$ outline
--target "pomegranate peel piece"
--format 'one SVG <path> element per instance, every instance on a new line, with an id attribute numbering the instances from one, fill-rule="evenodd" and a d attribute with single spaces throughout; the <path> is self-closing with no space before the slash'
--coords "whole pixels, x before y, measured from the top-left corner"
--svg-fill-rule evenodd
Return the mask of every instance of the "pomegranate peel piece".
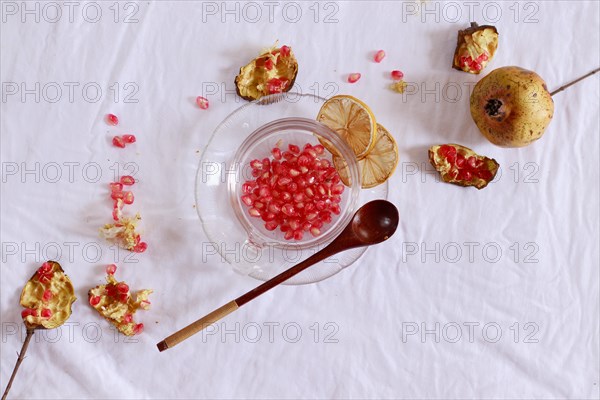
<path id="1" fill-rule="evenodd" d="M 456 144 L 443 144 L 430 147 L 429 152 L 429 160 L 431 164 L 440 174 L 443 181 L 465 187 L 469 186 L 473 186 L 479 189 L 483 189 L 495 178 L 499 165 L 496 160 L 483 156 L 479 155 L 469 148 Z"/>
<path id="2" fill-rule="evenodd" d="M 113 274 L 108 273 L 106 277 L 107 284 L 97 286 L 89 290 L 88 294 L 89 300 L 89 304 L 102 316 L 113 325 L 122 333 L 128 336 L 132 336 L 141 333 L 144 324 L 138 324 L 133 320 L 133 316 L 138 309 L 149 310 L 150 304 L 148 297 L 153 291 L 149 289 L 140 290 L 132 294 L 127 283 L 117 281 Z"/>
<path id="3" fill-rule="evenodd" d="M 264 96 L 276 93 L 283 93 L 288 91 L 293 87 L 298 71 L 298 63 L 292 51 L 291 47 L 285 45 L 280 48 L 276 46 L 266 49 L 257 57 L 241 68 L 235 79 L 236 93 L 245 100 L 251 101 L 256 100 Z"/>
<path id="4" fill-rule="evenodd" d="M 53 261 L 49 261 L 44 263 L 33 275 L 23 288 L 20 299 L 20 304 L 25 308 L 21 314 L 27 329 L 35 329 L 39 328 L 48 329 L 52 329 L 61 326 L 70 317 L 72 304 L 76 299 L 73 286 L 70 280 L 58 263 Z"/>
<path id="5" fill-rule="evenodd" d="M 133 251 L 139 242 L 139 234 L 136 230 L 137 223 L 141 218 L 139 214 L 137 214 L 133 217 L 127 217 L 119 214 L 120 218 L 114 223 L 106 224 L 100 228 L 100 236 L 108 240 L 117 244 L 121 247 L 128 250 Z"/>
<path id="6" fill-rule="evenodd" d="M 494 56 L 498 46 L 498 34 L 497 30 L 494 26 L 488 25 L 479 26 L 476 22 L 472 22 L 470 27 L 464 30 L 459 30 L 457 40 L 457 44 L 453 59 L 453 68 L 462 71 L 474 74 L 479 74 L 492 59 Z"/>

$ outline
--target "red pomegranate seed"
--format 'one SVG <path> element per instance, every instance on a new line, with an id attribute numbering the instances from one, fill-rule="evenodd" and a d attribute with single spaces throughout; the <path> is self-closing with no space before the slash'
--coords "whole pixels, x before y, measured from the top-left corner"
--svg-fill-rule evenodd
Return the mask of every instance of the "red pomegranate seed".
<path id="1" fill-rule="evenodd" d="M 242 202 L 247 206 L 252 206 L 252 205 L 254 201 L 250 195 L 245 195 L 241 197 Z"/>
<path id="2" fill-rule="evenodd" d="M 282 158 L 282 154 L 280 149 L 277 147 L 276 147 L 272 149 L 271 153 L 275 160 L 279 160 Z"/>
<path id="3" fill-rule="evenodd" d="M 320 229 L 315 227 L 311 227 L 313 228 L 310 228 L 310 232 L 314 237 L 319 236 L 321 232 L 320 233 Z"/>
<path id="4" fill-rule="evenodd" d="M 122 138 L 118 136 L 114 136 L 112 140 L 113 145 L 120 148 L 125 148 L 125 144 Z"/>
<path id="5" fill-rule="evenodd" d="M 259 210 L 260 210 L 265 207 L 265 204 L 259 201 L 256 201 L 254 204 L 254 208 L 258 209 Z"/>
<path id="6" fill-rule="evenodd" d="M 123 187 L 123 184 L 118 182 L 113 182 L 109 184 L 109 186 L 111 190 L 111 192 L 118 192 L 122 191 Z"/>
<path id="7" fill-rule="evenodd" d="M 107 123 L 114 126 L 118 125 L 118 118 L 116 115 L 112 114 L 107 114 L 106 119 L 107 119 Z"/>
<path id="8" fill-rule="evenodd" d="M 280 48 L 280 53 L 282 57 L 286 57 L 290 55 L 291 52 L 291 48 L 285 45 Z"/>
<path id="9" fill-rule="evenodd" d="M 132 185 L 135 183 L 135 179 L 131 176 L 127 175 L 120 177 L 120 183 L 123 185 L 131 186 Z"/>
<path id="10" fill-rule="evenodd" d="M 402 71 L 398 70 L 394 70 L 392 71 L 391 72 L 391 78 L 394 80 L 399 81 L 403 79 L 404 75 Z"/>
<path id="11" fill-rule="evenodd" d="M 335 204 L 331 205 L 330 209 L 333 214 L 339 215 L 341 212 L 340 206 L 338 204 Z"/>
<path id="12" fill-rule="evenodd" d="M 294 206 L 290 204 L 285 204 L 282 208 L 282 212 L 287 215 L 289 216 L 293 216 L 295 213 Z"/>
<path id="13" fill-rule="evenodd" d="M 125 192 L 119 191 L 115 191 L 111 193 L 111 198 L 115 200 L 120 199 L 124 199 L 125 195 Z"/>
<path id="14" fill-rule="evenodd" d="M 488 61 L 489 58 L 486 52 L 482 53 L 482 54 L 478 56 L 477 61 L 480 62 L 484 61 Z"/>
<path id="15" fill-rule="evenodd" d="M 299 146 L 293 144 L 289 144 L 288 149 L 289 147 L 290 152 L 291 152 L 296 155 L 300 154 L 300 150 Z"/>
<path id="16" fill-rule="evenodd" d="M 117 269 L 117 266 L 114 264 L 108 264 L 106 268 L 106 273 L 109 275 L 114 275 Z"/>
<path id="17" fill-rule="evenodd" d="M 285 240 L 291 240 L 294 236 L 294 231 L 287 229 L 289 230 L 284 231 L 285 232 L 284 237 Z M 283 227 L 280 229 L 283 231 Z"/>
<path id="18" fill-rule="evenodd" d="M 378 51 L 377 51 L 374 57 L 374 61 L 377 63 L 379 63 L 385 58 L 386 54 L 384 50 L 380 50 Z"/>
<path id="19" fill-rule="evenodd" d="M 129 205 L 133 203 L 134 201 L 134 196 L 133 192 L 130 191 L 127 191 L 123 192 L 123 196 L 124 194 L 123 201 L 124 203 Z"/>
<path id="20" fill-rule="evenodd" d="M 125 143 L 130 143 L 128 144 L 135 143 L 136 141 L 136 139 L 135 135 L 130 134 L 126 134 L 122 136 L 122 138 Z"/>
<path id="21" fill-rule="evenodd" d="M 89 299 L 89 301 L 90 305 L 94 307 L 99 304 L 101 300 L 100 296 L 91 296 Z"/>
<path id="22" fill-rule="evenodd" d="M 264 65 L 265 69 L 270 70 L 272 70 L 274 66 L 273 60 L 270 57 L 265 60 Z"/>
<path id="23" fill-rule="evenodd" d="M 456 164 L 457 168 L 461 169 L 462 168 L 465 166 L 466 162 L 465 158 L 463 156 L 459 155 L 457 157 Z"/>
<path id="24" fill-rule="evenodd" d="M 51 310 L 47 308 L 43 308 L 41 312 L 41 317 L 44 318 L 50 318 L 52 315 L 53 314 Z"/>
<path id="25" fill-rule="evenodd" d="M 313 148 L 317 155 L 320 155 L 324 153 L 325 149 L 323 145 L 319 144 L 319 145 L 314 146 L 314 148 Z"/>
<path id="26" fill-rule="evenodd" d="M 133 320 L 133 315 L 128 313 L 123 316 L 123 322 L 129 324 L 127 323 L 131 323 Z"/>
<path id="27" fill-rule="evenodd" d="M 129 288 L 127 284 L 123 282 L 116 284 L 117 291 L 120 293 L 127 293 L 129 290 Z"/>
<path id="28" fill-rule="evenodd" d="M 294 240 L 299 241 L 303 239 L 304 233 L 302 230 L 296 230 L 293 232 L 293 236 Z"/>
<path id="29" fill-rule="evenodd" d="M 347 81 L 350 83 L 354 83 L 358 81 L 361 77 L 361 74 L 359 73 L 352 73 L 348 75 Z"/>
<path id="30" fill-rule="evenodd" d="M 46 289 L 43 294 L 42 298 L 43 302 L 47 302 L 53 298 L 53 294 L 51 290 L 50 289 Z"/>
<path id="31" fill-rule="evenodd" d="M 260 218 L 260 211 L 258 209 L 254 208 L 250 208 L 248 211 L 249 215 L 253 217 Z"/>
<path id="32" fill-rule="evenodd" d="M 21 313 L 22 319 L 24 319 L 28 316 L 32 316 L 37 317 L 37 310 L 29 308 L 23 309 Z"/>
<path id="33" fill-rule="evenodd" d="M 52 265 L 48 262 L 44 262 L 38 270 L 37 273 L 40 274 L 48 274 L 52 272 Z"/>
<path id="34" fill-rule="evenodd" d="M 459 173 L 460 179 L 468 181 L 471 180 L 472 176 L 471 172 L 470 172 L 466 170 L 461 170 Z"/>
<path id="35" fill-rule="evenodd" d="M 467 159 L 467 163 L 469 166 L 470 167 L 474 169 L 477 168 L 477 161 L 476 157 L 472 156 L 471 156 Z"/>
<path id="36" fill-rule="evenodd" d="M 143 323 L 139 323 L 134 326 L 133 331 L 135 335 L 138 335 L 142 333 L 144 329 L 144 325 Z"/>
<path id="37" fill-rule="evenodd" d="M 264 225 L 267 230 L 271 231 L 275 230 L 278 226 L 279 224 L 276 222 L 278 221 L 269 221 L 264 224 L 266 225 Z"/>
<path id="38" fill-rule="evenodd" d="M 129 298 L 129 294 L 127 293 L 120 293 L 118 296 L 119 303 L 120 302 L 124 304 L 128 302 Z"/>
<path id="39" fill-rule="evenodd" d="M 139 242 L 133 249 L 134 252 L 138 253 L 142 253 L 146 251 L 148 246 L 146 242 Z"/>
<path id="40" fill-rule="evenodd" d="M 199 108 L 205 110 L 209 108 L 209 101 L 205 97 L 199 96 L 196 99 L 196 103 Z"/>
<path id="41" fill-rule="evenodd" d="M 263 169 L 263 165 L 261 161 L 256 159 L 250 162 L 250 166 L 254 169 L 259 170 Z"/>

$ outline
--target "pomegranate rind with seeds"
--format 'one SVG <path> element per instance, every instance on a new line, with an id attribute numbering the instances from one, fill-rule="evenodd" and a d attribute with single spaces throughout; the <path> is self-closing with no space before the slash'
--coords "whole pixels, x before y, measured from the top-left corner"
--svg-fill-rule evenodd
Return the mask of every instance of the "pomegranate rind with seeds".
<path id="1" fill-rule="evenodd" d="M 472 186 L 481 189 L 485 188 L 495 177 L 499 167 L 498 162 L 494 159 L 479 155 L 469 148 L 458 144 L 444 144 L 442 145 L 434 145 L 429 150 L 429 160 L 432 166 L 439 172 L 442 179 L 445 182 L 465 187 Z M 465 160 L 461 163 L 456 161 L 461 157 Z"/>
<path id="2" fill-rule="evenodd" d="M 472 22 L 470 27 L 464 30 L 458 30 L 457 44 L 453 58 L 452 68 L 465 72 L 479 75 L 494 56 L 498 46 L 498 31 L 494 26 L 488 25 L 479 26 L 476 22 Z"/>
<path id="3" fill-rule="evenodd" d="M 72 304 L 76 299 L 73 286 L 70 280 L 58 262 L 48 261 L 41 266 L 25 285 L 20 296 L 20 303 L 25 309 L 22 313 L 23 320 L 28 329 L 52 329 L 63 325 L 70 316 L 72 312 Z"/>
<path id="4" fill-rule="evenodd" d="M 285 45 L 280 47 L 274 46 L 264 51 L 257 57 L 241 68 L 235 79 L 235 85 L 237 94 L 245 100 L 252 101 L 271 94 L 287 92 L 293 87 L 298 71 L 298 63 L 296 58 L 290 47 Z"/>
<path id="5" fill-rule="evenodd" d="M 149 296 L 153 291 L 149 289 L 139 290 L 134 295 L 130 292 L 129 287 L 126 283 L 117 281 L 113 274 L 107 274 L 106 278 L 107 284 L 97 286 L 89 290 L 88 295 L 90 305 L 103 317 L 112 324 L 122 333 L 128 336 L 132 336 L 142 332 L 133 319 L 133 315 L 140 309 L 147 310 L 150 308 Z"/>

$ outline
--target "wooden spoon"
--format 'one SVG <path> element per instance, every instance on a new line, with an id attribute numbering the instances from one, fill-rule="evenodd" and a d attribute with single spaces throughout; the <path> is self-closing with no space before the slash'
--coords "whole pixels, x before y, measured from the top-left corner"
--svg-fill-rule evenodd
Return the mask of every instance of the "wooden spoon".
<path id="1" fill-rule="evenodd" d="M 171 335 L 157 344 L 159 351 L 163 351 L 174 346 L 221 319 L 245 304 L 274 287 L 285 281 L 311 266 L 337 253 L 354 248 L 377 244 L 386 240 L 394 234 L 399 222 L 399 216 L 397 208 L 391 203 L 385 200 L 375 200 L 364 205 L 357 211 L 348 225 L 338 237 L 332 241 L 329 245 L 300 263 L 292 267 L 257 287 Z"/>

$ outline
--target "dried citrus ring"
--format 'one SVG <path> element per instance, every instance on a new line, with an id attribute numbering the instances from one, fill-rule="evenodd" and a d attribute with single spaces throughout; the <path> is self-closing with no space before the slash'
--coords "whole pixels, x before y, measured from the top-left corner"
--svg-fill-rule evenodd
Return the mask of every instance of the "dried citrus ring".
<path id="1" fill-rule="evenodd" d="M 321 108 L 316 119 L 330 128 L 346 141 L 353 151 L 357 158 L 362 158 L 372 149 L 375 143 L 377 135 L 377 130 L 376 119 L 369 107 L 361 101 L 351 96 L 345 95 L 339 95 L 333 97 L 325 102 Z M 333 144 L 320 136 L 319 141 L 334 155 L 340 156 L 340 154 Z"/>
<path id="2" fill-rule="evenodd" d="M 377 140 L 372 150 L 364 157 L 358 160 L 358 165 L 360 172 L 362 188 L 371 188 L 383 183 L 389 179 L 393 173 L 397 165 L 399 159 L 397 146 L 395 141 L 391 134 L 381 125 L 377 123 Z M 343 183 L 349 186 L 350 182 L 349 172 L 345 161 L 342 157 L 334 156 L 333 159 L 334 165 L 338 172 Z"/>

